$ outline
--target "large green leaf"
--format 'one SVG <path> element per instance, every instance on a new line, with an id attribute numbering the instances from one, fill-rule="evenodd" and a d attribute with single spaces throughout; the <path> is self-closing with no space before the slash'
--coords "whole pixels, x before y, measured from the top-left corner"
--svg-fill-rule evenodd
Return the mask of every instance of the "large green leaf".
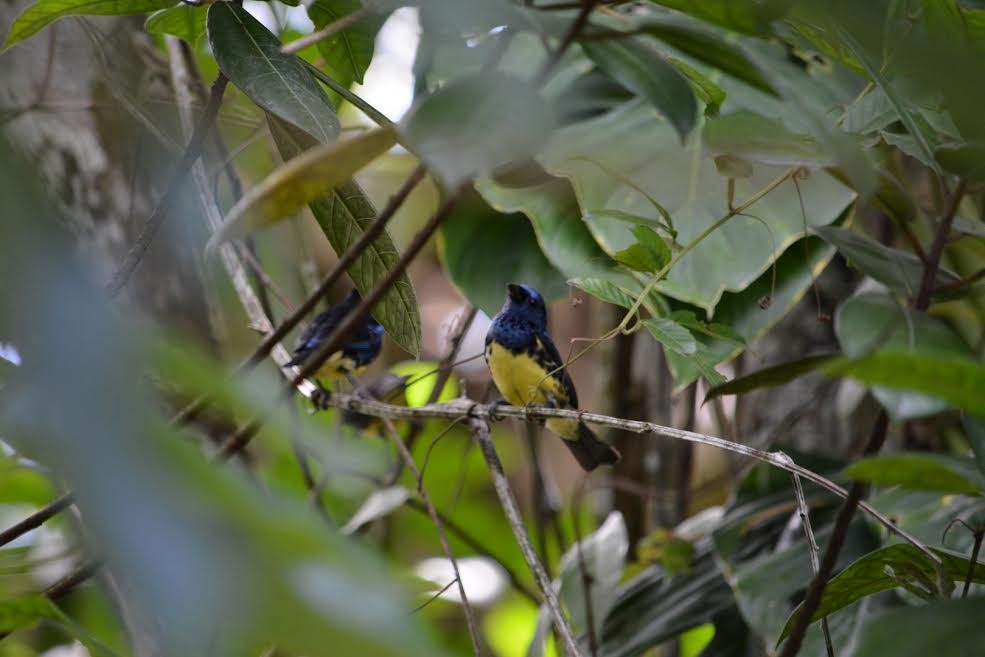
<path id="1" fill-rule="evenodd" d="M 324 60 L 324 66 L 329 74 L 344 86 L 348 87 L 354 82 L 362 84 L 364 74 L 372 61 L 377 33 L 386 17 L 375 12 L 327 39 L 318 42 L 317 47 Z M 314 0 L 308 7 L 307 11 L 317 30 L 360 10 L 369 3 L 362 0 Z"/>
<path id="2" fill-rule="evenodd" d="M 914 490 L 939 491 L 949 493 L 975 494 L 981 492 L 985 486 L 985 481 L 976 469 L 973 461 L 942 454 L 927 452 L 904 452 L 864 458 L 854 462 L 843 470 L 843 475 L 848 478 L 880 486 L 900 486 Z"/>
<path id="3" fill-rule="evenodd" d="M 913 588 L 935 595 L 946 595 L 953 586 L 952 582 L 965 581 L 969 568 L 969 561 L 966 556 L 938 548 L 933 548 L 934 553 L 942 559 L 943 583 L 949 590 L 938 591 L 938 576 L 935 564 L 924 554 L 909 544 L 895 544 L 870 552 L 854 562 L 827 583 L 819 606 L 812 616 L 813 623 L 867 596 L 900 587 Z M 985 584 L 985 565 L 976 564 L 972 573 L 972 581 Z M 781 640 L 787 636 L 799 611 L 799 606 L 788 618 L 781 636 Z"/>
<path id="4" fill-rule="evenodd" d="M 698 142 L 682 148 L 670 126 L 660 120 L 651 109 L 637 101 L 591 121 L 562 128 L 540 159 L 549 172 L 570 178 L 583 214 L 594 217 L 588 226 L 599 245 L 611 256 L 637 241 L 629 224 L 601 211 L 616 211 L 648 219 L 656 229 L 665 221 L 653 201 L 670 213 L 679 244 L 687 245 L 728 213 L 728 180 L 717 172 L 713 158 L 696 152 Z M 748 216 L 735 216 L 679 260 L 658 287 L 661 292 L 712 312 L 725 291 L 741 292 L 769 268 L 773 260 L 804 234 L 805 226 L 822 226 L 835 221 L 854 199 L 854 193 L 821 170 L 796 183 L 785 181 L 747 210 Z M 787 170 L 781 167 L 756 165 L 753 177 L 735 182 L 735 204 L 758 192 Z M 801 197 L 806 215 L 801 213 Z"/>
<path id="5" fill-rule="evenodd" d="M 587 41 L 582 44 L 582 48 L 598 67 L 614 79 L 650 102 L 673 126 L 683 142 L 689 135 L 697 120 L 697 102 L 689 84 L 683 74 L 665 59 L 644 39 L 632 37 L 626 39 L 595 41 Z"/>
<path id="6" fill-rule="evenodd" d="M 535 88 L 525 81 L 499 73 L 475 75 L 452 82 L 415 104 L 400 125 L 401 142 L 416 154 L 446 186 L 455 187 L 472 178 L 488 174 L 498 167 L 517 161 L 521 161 L 537 153 L 550 136 L 553 121 L 549 107 Z"/>
<path id="7" fill-rule="evenodd" d="M 145 30 L 152 34 L 168 34 L 176 36 L 195 46 L 206 33 L 207 8 L 182 3 L 175 6 L 158 11 L 148 17 L 144 25 Z"/>
<path id="8" fill-rule="evenodd" d="M 784 101 L 785 111 L 794 115 L 827 153 L 834 157 L 839 167 L 857 192 L 864 197 L 875 190 L 877 181 L 872 165 L 860 144 L 834 124 L 829 109 L 838 104 L 838 100 L 825 85 L 821 84 L 806 71 L 788 60 L 784 49 L 773 43 L 748 39 L 742 41 L 745 53 Z"/>
<path id="9" fill-rule="evenodd" d="M 53 604 L 47 597 L 36 595 L 28 595 L 5 599 L 0 604 L 0 633 L 9 633 L 32 625 L 42 619 L 53 617 L 57 614 Z"/>
<path id="10" fill-rule="evenodd" d="M 3 46 L 6 49 L 30 37 L 51 23 L 63 17 L 79 15 L 124 15 L 148 13 L 167 8 L 174 4 L 174 0 L 36 0 L 16 18 L 11 26 Z"/>
<path id="11" fill-rule="evenodd" d="M 492 316 L 504 302 L 506 283 L 520 282 L 532 285 L 549 301 L 563 296 L 567 289 L 564 278 L 545 257 L 538 246 L 536 234 L 525 217 L 518 214 L 502 214 L 493 210 L 478 197 L 470 195 L 456 206 L 455 210 L 440 230 L 440 253 L 445 270 L 453 282 L 470 302 Z"/>
<path id="12" fill-rule="evenodd" d="M 912 297 L 917 296 L 923 274 L 923 265 L 917 256 L 909 252 L 885 246 L 861 234 L 837 227 L 821 226 L 813 228 L 815 232 L 838 249 L 851 264 L 862 272 L 877 280 L 896 292 Z M 960 278 L 945 269 L 938 269 L 937 286 L 955 282 Z"/>
<path id="13" fill-rule="evenodd" d="M 336 253 L 340 255 L 356 242 L 376 217 L 376 210 L 356 182 L 349 180 L 340 183 L 331 191 L 309 201 L 308 205 Z M 374 310 L 373 315 L 385 328 L 390 337 L 403 349 L 414 356 L 419 355 L 421 336 L 421 324 L 416 294 L 409 278 L 405 272 L 385 294 Z M 357 289 L 365 296 L 385 277 L 399 259 L 398 251 L 387 231 L 383 231 L 347 271 Z M 276 117 L 268 114 L 268 122 L 278 150 L 285 159 L 294 158 L 313 149 L 321 149 L 311 137 Z"/>
<path id="14" fill-rule="evenodd" d="M 879 348 L 894 349 L 944 356 L 964 356 L 969 354 L 968 348 L 954 332 L 940 320 L 921 313 L 911 312 L 901 307 L 892 298 L 876 294 L 864 294 L 849 299 L 842 303 L 835 316 L 835 331 L 844 353 L 851 358 L 859 358 Z M 883 387 L 875 387 L 873 393 L 895 419 L 910 419 L 938 413 L 946 408 L 946 403 L 931 396 L 901 392 Z"/>
<path id="15" fill-rule="evenodd" d="M 980 598 L 938 601 L 928 605 L 888 610 L 866 623 L 858 638 L 858 644 L 852 657 L 925 657 L 930 654 L 936 657 L 969 657 L 980 653 L 982 644 L 982 619 L 985 614 L 985 602 Z"/>
<path id="16" fill-rule="evenodd" d="M 708 333 L 691 328 L 700 344 L 699 356 L 703 355 L 704 368 L 711 367 L 734 357 L 743 351 L 746 345 L 762 335 L 784 317 L 803 297 L 805 293 L 833 256 L 836 250 L 815 236 L 787 250 L 775 263 L 775 272 L 767 271 L 741 292 L 723 294 L 715 309 L 715 322 Z M 666 355 L 678 389 L 707 373 L 691 359 L 682 358 L 672 352 Z M 698 309 L 682 304 L 673 304 L 683 312 L 696 313 Z"/>
<path id="17" fill-rule="evenodd" d="M 216 2 L 209 7 L 207 21 L 209 41 L 218 66 L 227 77 L 260 107 L 303 130 L 322 143 L 330 143 L 339 136 L 340 123 L 326 94 L 314 80 L 298 57 L 281 53 L 281 41 L 238 4 L 227 2 Z"/>
<path id="18" fill-rule="evenodd" d="M 668 350 L 686 356 L 690 356 L 696 354 L 698 350 L 698 345 L 694 337 L 687 328 L 668 318 L 656 318 L 644 320 L 644 326 L 652 336 Z"/>
<path id="19" fill-rule="evenodd" d="M 834 163 L 834 158 L 822 150 L 812 136 L 793 133 L 780 121 L 748 111 L 741 111 L 706 120 L 702 135 L 704 145 L 711 153 L 734 155 L 751 161 L 784 166 L 799 165 L 814 167 L 828 166 Z"/>
<path id="20" fill-rule="evenodd" d="M 825 372 L 834 376 L 848 376 L 869 384 L 902 390 L 914 391 L 938 398 L 956 407 L 985 418 L 985 397 L 980 393 L 985 387 L 985 366 L 971 358 L 930 352 L 905 351 L 897 349 L 885 349 L 858 359 L 839 359 L 825 367 Z"/>

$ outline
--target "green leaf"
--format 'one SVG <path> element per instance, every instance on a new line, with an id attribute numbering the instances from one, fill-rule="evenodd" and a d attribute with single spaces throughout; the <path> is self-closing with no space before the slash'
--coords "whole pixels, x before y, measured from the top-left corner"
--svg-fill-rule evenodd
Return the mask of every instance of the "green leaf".
<path id="1" fill-rule="evenodd" d="M 746 160 L 784 166 L 799 165 L 814 167 L 831 166 L 835 158 L 821 150 L 813 136 L 790 132 L 781 122 L 746 110 L 742 110 L 705 121 L 702 134 L 703 145 L 713 154 L 726 154 L 740 157 Z"/>
<path id="2" fill-rule="evenodd" d="M 66 16 L 87 15 L 126 15 L 148 13 L 174 6 L 174 0 L 37 0 L 23 11 L 13 22 L 3 45 L 3 51 L 30 37 L 51 23 Z"/>
<path id="3" fill-rule="evenodd" d="M 650 102 L 672 125 L 683 143 L 697 122 L 697 104 L 690 86 L 679 70 L 669 63 L 642 38 L 608 40 L 582 43 L 582 48 L 598 67 L 614 79 Z"/>
<path id="4" fill-rule="evenodd" d="M 767 94 L 775 95 L 776 93 L 757 68 L 740 48 L 720 30 L 710 27 L 705 23 L 686 16 L 667 14 L 650 14 L 640 18 L 634 27 L 654 37 L 699 62 L 706 64 L 712 71 L 720 71 Z"/>
<path id="5" fill-rule="evenodd" d="M 56 617 L 56 611 L 52 602 L 46 597 L 39 595 L 27 595 L 0 600 L 0 633 L 10 633 L 16 630 L 28 627 L 42 619 Z"/>
<path id="6" fill-rule="evenodd" d="M 951 328 L 938 319 L 922 313 L 911 312 L 901 307 L 891 298 L 876 294 L 863 294 L 851 298 L 842 303 L 835 316 L 834 328 L 843 352 L 851 358 L 861 357 L 881 348 L 887 348 L 934 354 L 961 356 L 969 355 L 968 348 Z M 872 393 L 887 409 L 894 419 L 911 419 L 934 414 L 945 410 L 946 404 L 938 399 L 912 393 L 903 393 L 877 386 Z"/>
<path id="7" fill-rule="evenodd" d="M 868 384 L 903 390 L 915 391 L 941 399 L 956 407 L 985 418 L 985 397 L 980 392 L 985 389 L 985 366 L 967 357 L 954 356 L 931 352 L 916 352 L 886 349 L 859 359 L 839 359 L 825 367 L 825 372 L 832 376 L 848 376 Z"/>
<path id="8" fill-rule="evenodd" d="M 721 105 L 726 100 L 726 92 L 703 73 L 680 59 L 671 57 L 667 60 L 680 70 L 688 79 L 697 98 L 705 104 L 704 115 L 709 116 L 717 116 Z"/>
<path id="9" fill-rule="evenodd" d="M 453 188 L 470 179 L 488 174 L 498 167 L 528 158 L 536 154 L 550 136 L 553 121 L 549 107 L 534 87 L 525 81 L 500 73 L 491 73 L 472 76 L 452 82 L 416 103 L 401 122 L 399 128 L 402 143 L 416 154 L 447 187 Z"/>
<path id="10" fill-rule="evenodd" d="M 698 346 L 693 335 L 684 327 L 670 319 L 664 318 L 644 319 L 644 325 L 654 338 L 669 350 L 687 356 L 693 355 L 698 351 Z"/>
<path id="11" fill-rule="evenodd" d="M 884 284 L 895 292 L 912 297 L 916 296 L 919 290 L 923 274 L 923 264 L 916 255 L 909 252 L 885 246 L 868 237 L 846 229 L 829 226 L 819 226 L 812 229 L 826 241 L 834 245 L 851 264 L 863 273 Z M 955 282 L 960 279 L 954 274 L 942 268 L 938 271 L 936 284 L 940 286 Z"/>
<path id="12" fill-rule="evenodd" d="M 837 356 L 830 354 L 822 354 L 803 358 L 768 367 L 749 374 L 731 380 L 726 383 L 709 389 L 705 398 L 705 403 L 717 397 L 728 395 L 742 394 L 754 390 L 782 385 L 816 370 Z"/>
<path id="13" fill-rule="evenodd" d="M 683 12 L 707 22 L 738 32 L 758 36 L 767 36 L 773 33 L 769 24 L 787 13 L 783 2 L 752 2 L 740 0 L 701 0 L 697 2 L 693 0 L 651 0 L 653 3 Z"/>
<path id="14" fill-rule="evenodd" d="M 549 301 L 563 297 L 567 291 L 564 278 L 545 257 L 538 244 L 536 235 L 528 220 L 521 214 L 502 214 L 492 209 L 476 194 L 469 194 L 457 206 L 441 228 L 439 253 L 445 270 L 453 283 L 469 301 L 491 316 L 503 305 L 507 283 L 522 282 L 532 285 Z"/>
<path id="15" fill-rule="evenodd" d="M 635 299 L 623 290 L 611 283 L 605 280 L 594 278 L 573 278 L 568 281 L 569 284 L 579 288 L 599 299 L 608 303 L 629 309 L 635 303 Z"/>
<path id="16" fill-rule="evenodd" d="M 215 2 L 208 9 L 207 25 L 210 45 L 220 70 L 258 106 L 303 130 L 322 143 L 332 143 L 340 134 L 340 123 L 326 94 L 313 78 L 298 57 L 281 53 L 281 41 L 238 4 L 227 2 Z"/>
<path id="17" fill-rule="evenodd" d="M 317 49 L 324 59 L 327 72 L 344 86 L 348 87 L 354 82 L 362 84 L 364 75 L 373 58 L 376 36 L 385 21 L 385 16 L 375 12 L 327 39 L 318 42 Z M 363 8 L 368 3 L 361 0 L 314 0 L 307 8 L 309 17 L 318 30 Z"/>
<path id="18" fill-rule="evenodd" d="M 947 171 L 966 179 L 970 182 L 982 182 L 985 178 L 985 143 L 979 142 L 969 143 L 943 144 L 935 149 L 933 158 Z"/>
<path id="19" fill-rule="evenodd" d="M 638 242 L 614 254 L 615 260 L 635 271 L 655 273 L 664 267 L 671 259 L 670 249 L 662 239 L 650 227 L 643 225 L 638 225 L 632 229 L 633 235 L 637 238 Z"/>
<path id="20" fill-rule="evenodd" d="M 651 201 L 655 198 L 673 220 L 677 243 L 688 245 L 728 213 L 728 180 L 719 175 L 712 156 L 703 156 L 695 139 L 686 147 L 679 144 L 671 127 L 638 100 L 600 117 L 563 128 L 539 158 L 547 172 L 570 179 L 592 237 L 609 257 L 639 240 L 632 233 L 633 225 L 619 219 L 620 213 L 641 217 L 656 228 L 665 220 Z M 805 227 L 825 225 L 836 220 L 853 202 L 855 194 L 824 171 L 813 171 L 806 179 L 784 182 L 748 209 L 748 216 L 735 216 L 711 233 L 677 262 L 657 287 L 661 293 L 695 305 L 711 314 L 725 291 L 740 292 L 770 268 L 776 258 L 805 234 Z M 787 170 L 781 167 L 758 165 L 751 178 L 734 181 L 736 204 L 756 194 Z"/>
<path id="21" fill-rule="evenodd" d="M 148 33 L 161 35 L 168 34 L 181 38 L 193 46 L 197 45 L 206 32 L 207 9 L 203 7 L 197 7 L 182 3 L 175 6 L 155 12 L 146 19 L 144 28 Z"/>
<path id="22" fill-rule="evenodd" d="M 845 29 L 836 27 L 836 32 L 841 40 L 858 62 L 862 65 L 873 82 L 883 91 L 895 110 L 899 118 L 916 142 L 923 156 L 921 160 L 941 175 L 942 171 L 934 159 L 933 148 L 934 139 L 927 129 L 926 122 L 919 122 L 904 96 L 900 95 L 884 74 L 879 64 L 875 63 L 860 43 Z"/>
<path id="23" fill-rule="evenodd" d="M 853 657 L 925 657 L 930 654 L 936 657 L 967 657 L 978 654 L 981 649 L 981 633 L 982 619 L 985 614 L 985 602 L 980 598 L 937 601 L 924 606 L 890 609 L 867 621 L 860 634 Z"/>
<path id="24" fill-rule="evenodd" d="M 342 254 L 359 239 L 376 217 L 376 211 L 357 183 L 351 180 L 343 180 L 331 191 L 308 201 L 309 208 L 337 254 Z M 419 355 L 421 338 L 421 323 L 416 294 L 408 276 L 405 272 L 385 294 L 373 312 L 374 316 L 385 328 L 389 336 L 403 349 L 415 357 Z M 347 271 L 361 295 L 367 296 L 395 265 L 399 258 L 398 252 L 388 232 L 384 230 Z M 281 155 L 290 162 L 298 161 L 312 153 L 334 148 L 346 149 L 345 143 L 320 147 L 310 136 L 268 113 L 267 118 L 274 140 Z M 310 171 L 317 185 L 325 189 L 325 179 Z M 392 129 L 388 128 L 390 137 L 371 137 L 374 141 L 382 138 L 383 143 L 393 137 Z M 337 163 L 353 167 L 353 161 L 342 159 Z M 331 169 L 331 160 L 324 163 Z"/>
<path id="25" fill-rule="evenodd" d="M 860 195 L 865 197 L 875 190 L 877 181 L 872 164 L 859 143 L 851 136 L 845 133 L 835 124 L 830 115 L 829 108 L 838 104 L 837 100 L 829 90 L 804 70 L 788 60 L 785 51 L 775 43 L 750 40 L 744 40 L 742 49 L 784 101 L 785 112 L 796 116 L 823 149 L 833 157 L 846 178 Z"/>
<path id="26" fill-rule="evenodd" d="M 929 558 L 910 544 L 894 544 L 871 552 L 852 563 L 827 583 L 819 606 L 812 616 L 813 623 L 865 597 L 900 587 L 902 582 L 918 584 L 928 581 L 936 582 L 938 576 L 934 565 Z M 964 580 L 968 572 L 969 561 L 965 556 L 939 548 L 931 548 L 942 559 L 942 573 L 946 581 L 957 582 Z M 985 583 L 985 565 L 976 564 L 973 573 L 973 582 Z M 800 606 L 788 618 L 781 635 L 781 640 L 789 634 Z M 925 619 L 918 624 L 926 631 Z M 894 650 L 893 656 L 902 654 Z M 885 652 L 872 653 L 882 656 Z M 933 654 L 941 654 L 936 648 Z M 912 653 L 922 655 L 927 653 Z"/>
<path id="27" fill-rule="evenodd" d="M 753 175 L 754 171 L 753 165 L 746 160 L 736 156 L 730 155 L 717 155 L 714 159 L 715 166 L 719 174 L 727 178 L 742 179 L 749 178 Z"/>
<path id="28" fill-rule="evenodd" d="M 338 142 L 318 145 L 290 159 L 247 192 L 227 214 L 222 224 L 209 242 L 209 248 L 214 248 L 225 241 L 242 236 L 256 229 L 271 225 L 297 212 L 306 205 L 347 183 L 355 173 L 391 148 L 396 142 L 396 131 L 389 126 L 366 131 L 352 138 Z"/>
<path id="29" fill-rule="evenodd" d="M 962 422 L 968 442 L 972 450 L 980 471 L 985 474 L 985 422 L 971 415 L 963 415 Z"/>
<path id="30" fill-rule="evenodd" d="M 842 126 L 846 132 L 864 135 L 878 131 L 888 126 L 898 120 L 898 114 L 883 90 L 875 87 L 872 91 L 853 102 L 844 112 Z"/>
<path id="31" fill-rule="evenodd" d="M 927 452 L 904 452 L 863 458 L 846 467 L 842 473 L 847 478 L 879 486 L 901 486 L 908 489 L 970 494 L 975 494 L 981 491 L 984 483 L 980 475 L 974 468 L 973 461 Z"/>

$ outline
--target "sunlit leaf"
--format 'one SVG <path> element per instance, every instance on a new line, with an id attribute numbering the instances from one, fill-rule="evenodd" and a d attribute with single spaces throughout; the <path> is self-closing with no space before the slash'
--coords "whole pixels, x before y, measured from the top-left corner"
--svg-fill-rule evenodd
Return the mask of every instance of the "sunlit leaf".
<path id="1" fill-rule="evenodd" d="M 332 143 L 339 135 L 340 123 L 326 94 L 316 82 L 298 57 L 281 53 L 281 41 L 240 5 L 230 2 L 216 2 L 209 7 L 207 21 L 209 42 L 220 70 L 258 106 L 303 130 L 322 143 Z M 339 168 L 349 166 L 340 162 Z"/>
<path id="2" fill-rule="evenodd" d="M 214 248 L 223 242 L 245 235 L 252 231 L 272 224 L 297 212 L 307 204 L 331 192 L 351 179 L 353 174 L 391 148 L 396 142 L 396 133 L 392 127 L 383 127 L 366 131 L 354 137 L 337 142 L 316 146 L 290 159 L 247 192 L 227 214 L 222 224 L 210 241 L 210 248 Z"/>
<path id="3" fill-rule="evenodd" d="M 348 87 L 353 82 L 362 84 L 364 75 L 373 57 L 376 36 L 386 17 L 375 11 L 338 33 L 318 42 L 317 47 L 324 60 L 324 66 L 329 74 L 344 86 Z M 307 6 L 308 15 L 318 30 L 364 8 L 368 3 L 361 0 L 316 0 Z"/>
<path id="4" fill-rule="evenodd" d="M 702 0 L 698 1 L 688 0 L 650 0 L 654 3 L 686 13 L 705 21 L 739 32 L 759 36 L 766 36 L 772 33 L 770 23 L 784 14 L 786 10 L 782 2 L 752 2 L 745 0 Z"/>
<path id="5" fill-rule="evenodd" d="M 175 6 L 155 12 L 146 19 L 143 29 L 152 34 L 170 34 L 183 39 L 194 47 L 206 33 L 207 8 L 181 3 Z"/>
<path id="6" fill-rule="evenodd" d="M 341 255 L 359 239 L 376 217 L 375 209 L 358 184 L 352 180 L 341 180 L 334 190 L 323 188 L 323 193 L 310 200 L 308 206 L 336 253 Z M 408 276 L 404 272 L 386 292 L 374 310 L 374 316 L 385 328 L 388 334 L 402 349 L 415 356 L 419 354 L 421 337 L 420 316 L 416 294 Z M 384 230 L 355 261 L 347 272 L 362 295 L 368 295 L 396 264 L 400 256 L 388 232 Z M 283 158 L 289 162 L 298 161 L 321 148 L 327 153 L 332 147 L 318 146 L 312 137 L 274 116 L 267 114 L 268 122 L 275 143 Z M 376 147 L 381 147 L 393 137 L 387 128 L 385 137 L 382 133 L 371 138 Z M 322 187 L 327 180 L 310 171 L 300 175 L 310 178 L 315 186 Z M 352 161 L 341 160 L 337 163 L 343 168 L 353 166 Z M 324 161 L 325 166 L 331 168 L 331 159 Z M 344 148 L 343 143 L 334 146 Z"/>
<path id="7" fill-rule="evenodd" d="M 3 46 L 6 49 L 28 38 L 59 18 L 78 15 L 124 15 L 148 13 L 174 6 L 174 0 L 37 0 L 24 10 L 14 21 L 10 28 Z"/>
<path id="8" fill-rule="evenodd" d="M 535 155 L 550 136 L 553 120 L 548 106 L 535 88 L 527 82 L 499 73 L 490 73 L 454 81 L 416 103 L 400 123 L 401 142 L 421 158 L 446 186 L 453 188 L 471 178 L 491 173 L 496 168 Z M 516 121 L 515 117 L 523 117 L 523 121 Z"/>
<path id="9" fill-rule="evenodd" d="M 637 38 L 586 42 L 582 44 L 583 49 L 598 67 L 614 79 L 650 102 L 672 125 L 682 141 L 686 139 L 697 121 L 697 104 L 690 86 L 680 71 L 667 61 L 643 39 Z"/>
<path id="10" fill-rule="evenodd" d="M 717 116 L 721 105 L 726 100 L 726 92 L 700 71 L 677 58 L 669 58 L 669 62 L 679 69 L 688 79 L 697 98 L 705 104 L 704 116 Z"/>

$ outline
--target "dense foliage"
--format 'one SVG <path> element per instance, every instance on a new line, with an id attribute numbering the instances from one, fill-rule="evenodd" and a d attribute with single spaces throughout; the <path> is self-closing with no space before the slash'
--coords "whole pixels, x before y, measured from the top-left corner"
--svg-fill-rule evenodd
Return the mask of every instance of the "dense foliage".
<path id="1" fill-rule="evenodd" d="M 179 189 L 191 194 L 209 230 L 185 246 L 201 256 L 216 313 L 228 325 L 217 345 L 129 312 L 119 296 L 144 253 L 139 242 L 106 288 L 71 243 L 55 192 L 28 154 L 0 146 L 0 309 L 0 521 L 0 634 L 0 655 L 36 655 L 75 639 L 92 655 L 541 655 L 551 650 L 599 657 L 784 655 L 965 656 L 982 651 L 985 455 L 985 8 L 955 0 L 660 0 L 628 2 L 314 0 L 304 6 L 220 1 L 204 6 L 161 0 L 36 0 L 8 26 L 5 49 L 53 31 L 64 17 L 140 15 L 173 79 L 178 120 L 161 120 L 156 129 L 177 145 L 174 168 L 156 172 L 162 207 L 147 220 L 147 240 L 179 214 L 166 208 Z M 497 449 L 527 511 L 524 521 L 553 584 L 545 587 L 518 544 L 526 536 L 504 497 L 489 492 L 498 461 L 472 445 L 493 411 L 470 412 L 460 395 L 485 403 L 483 374 L 447 375 L 474 314 L 449 331 L 428 323 L 428 303 L 452 286 L 484 319 L 501 306 L 507 282 L 533 284 L 552 302 L 576 295 L 600 312 L 569 352 L 625 383 L 609 396 L 635 395 L 628 371 L 606 347 L 642 333 L 660 345 L 661 360 L 638 355 L 635 367 L 666 367 L 677 402 L 726 415 L 731 401 L 814 376 L 842 387 L 838 449 L 780 429 L 758 444 L 598 419 L 612 429 L 647 430 L 634 441 L 686 439 L 747 456 L 707 497 L 694 496 L 676 522 L 634 536 L 607 490 L 621 485 L 651 496 L 647 479 L 627 482 L 603 470 L 556 493 L 521 422 L 494 422 Z M 330 245 L 327 291 L 356 287 L 388 336 L 387 366 L 413 381 L 399 402 L 417 413 L 340 394 L 328 402 L 395 419 L 396 427 L 353 428 L 338 409 L 309 413 L 311 384 L 289 368 L 281 341 L 305 314 L 269 295 L 321 301 L 310 274 L 311 242 Z M 361 90 L 380 30 L 406 4 L 421 27 L 419 43 L 399 55 L 413 63 L 413 105 L 394 122 L 368 103 Z M 781 346 L 782 358 L 751 373 L 736 365 L 808 302 L 837 347 L 818 354 Z M 826 268 L 850 282 L 827 312 L 814 287 Z M 296 22 L 260 19 L 305 15 L 323 37 L 304 46 Z M 119 88 L 120 112 L 142 112 L 133 89 Z M 453 348 L 428 346 L 428 327 L 454 335 Z M 449 547 L 463 572 L 455 583 L 441 558 Z M 585 393 L 601 413 L 619 401 Z M 544 600 L 559 596 L 563 620 Z"/>

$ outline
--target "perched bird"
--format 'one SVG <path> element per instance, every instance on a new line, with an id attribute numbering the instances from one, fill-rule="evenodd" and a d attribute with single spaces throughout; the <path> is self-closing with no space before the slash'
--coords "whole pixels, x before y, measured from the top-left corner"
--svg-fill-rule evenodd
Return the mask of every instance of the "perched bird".
<path id="1" fill-rule="evenodd" d="M 547 331 L 547 313 L 543 297 L 528 285 L 509 284 L 506 303 L 494 319 L 485 341 L 485 357 L 495 384 L 508 402 L 516 406 L 541 405 L 575 410 L 578 406 L 576 391 L 557 349 Z M 598 438 L 585 424 L 573 419 L 552 418 L 546 421 L 547 428 L 562 438 L 565 444 L 585 470 L 592 470 L 601 464 L 615 464 L 619 458 L 618 452 Z"/>
<path id="2" fill-rule="evenodd" d="M 314 375 L 318 379 L 330 381 L 346 378 L 359 373 L 369 365 L 381 352 L 384 328 L 372 317 L 367 317 L 345 336 L 339 349 L 328 356 Z M 342 321 L 362 300 L 355 288 L 341 303 L 332 307 L 316 316 L 303 332 L 293 353 L 293 357 L 286 365 L 302 366 L 332 334 Z"/>

